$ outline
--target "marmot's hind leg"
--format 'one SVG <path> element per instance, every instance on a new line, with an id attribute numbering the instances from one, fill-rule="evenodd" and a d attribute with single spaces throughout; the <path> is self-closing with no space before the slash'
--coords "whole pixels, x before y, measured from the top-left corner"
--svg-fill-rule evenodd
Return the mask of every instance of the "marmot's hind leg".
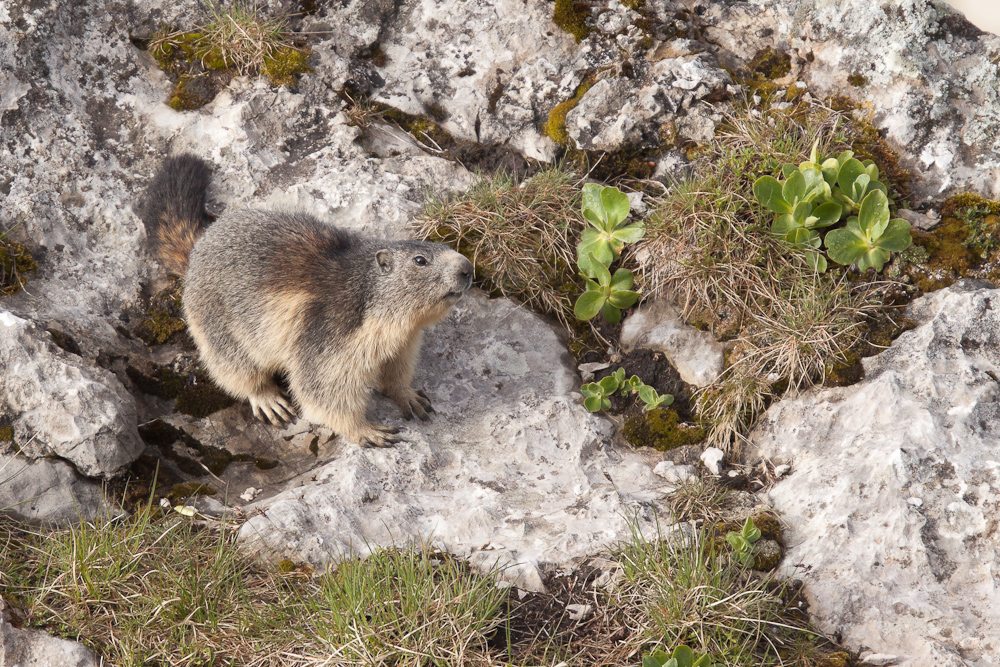
<path id="1" fill-rule="evenodd" d="M 307 373 L 293 367 L 289 372 L 289 383 L 292 394 L 301 407 L 303 417 L 310 421 L 324 425 L 349 441 L 365 446 L 388 447 L 400 441 L 397 428 L 385 425 L 374 424 L 366 418 L 366 408 L 370 398 L 371 390 L 367 388 L 364 379 L 356 376 L 346 377 L 340 374 L 332 374 L 324 378 L 313 372 Z"/>
<path id="2" fill-rule="evenodd" d="M 208 336 L 196 326 L 188 326 L 198 346 L 201 361 L 215 383 L 232 396 L 249 401 L 255 417 L 277 426 L 294 419 L 296 413 L 275 383 L 272 374 L 258 367 L 227 334 L 218 333 Z"/>

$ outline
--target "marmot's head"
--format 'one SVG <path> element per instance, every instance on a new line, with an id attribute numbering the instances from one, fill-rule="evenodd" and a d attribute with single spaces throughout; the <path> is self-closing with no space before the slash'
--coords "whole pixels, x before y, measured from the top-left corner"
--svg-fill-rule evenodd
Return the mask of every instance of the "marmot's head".
<path id="1" fill-rule="evenodd" d="M 472 284 L 473 266 L 469 260 L 445 244 L 415 241 L 402 241 L 388 245 L 376 253 L 380 290 L 400 313 L 412 313 L 427 324 L 444 318 L 450 308 Z"/>

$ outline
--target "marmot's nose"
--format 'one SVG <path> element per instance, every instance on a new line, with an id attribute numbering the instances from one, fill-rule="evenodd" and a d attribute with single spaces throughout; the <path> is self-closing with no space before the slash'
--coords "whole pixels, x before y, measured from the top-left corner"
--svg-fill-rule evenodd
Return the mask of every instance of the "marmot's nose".
<path id="1" fill-rule="evenodd" d="M 468 259 L 462 258 L 466 259 L 459 269 L 459 276 L 466 281 L 466 289 L 472 286 L 474 271 L 473 266 Z"/>

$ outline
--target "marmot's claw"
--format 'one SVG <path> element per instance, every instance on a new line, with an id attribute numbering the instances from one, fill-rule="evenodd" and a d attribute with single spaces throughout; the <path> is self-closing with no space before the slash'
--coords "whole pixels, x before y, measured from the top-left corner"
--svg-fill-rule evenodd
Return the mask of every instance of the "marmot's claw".
<path id="1" fill-rule="evenodd" d="M 368 435 L 364 435 L 359 438 L 360 445 L 367 447 L 369 446 L 378 447 L 390 447 L 402 440 L 402 438 L 396 435 L 398 429 L 394 427 L 382 425 L 372 424 L 373 432 Z"/>
<path id="2" fill-rule="evenodd" d="M 261 398 L 250 398 L 253 415 L 258 419 L 279 427 L 295 419 L 295 411 L 281 396 L 268 396 Z"/>

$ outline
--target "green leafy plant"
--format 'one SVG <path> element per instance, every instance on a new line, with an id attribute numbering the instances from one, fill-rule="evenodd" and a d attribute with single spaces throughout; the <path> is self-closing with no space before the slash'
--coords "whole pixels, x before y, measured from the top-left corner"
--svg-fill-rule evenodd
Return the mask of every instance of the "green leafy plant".
<path id="1" fill-rule="evenodd" d="M 754 558 L 753 551 L 753 545 L 761 538 L 761 531 L 754 524 L 752 518 L 748 516 L 740 532 L 731 531 L 725 536 L 726 541 L 732 546 L 736 553 L 737 558 L 743 563 L 748 565 L 753 563 Z"/>
<path id="2" fill-rule="evenodd" d="M 704 654 L 697 656 L 693 650 L 685 645 L 680 645 L 675 648 L 673 653 L 669 654 L 659 651 L 649 655 L 643 656 L 642 660 L 641 667 L 712 667 L 714 664 L 708 654 Z"/>
<path id="3" fill-rule="evenodd" d="M 610 408 L 610 402 L 609 397 L 615 393 L 619 388 L 624 380 L 624 369 L 619 369 L 597 382 L 585 384 L 581 388 L 581 392 L 585 397 L 585 406 L 588 411 L 593 412 L 599 412 L 602 408 L 606 410 Z"/>
<path id="4" fill-rule="evenodd" d="M 597 382 L 585 384 L 581 388 L 581 392 L 585 397 L 585 407 L 591 412 L 610 409 L 610 401 L 609 397 L 620 389 L 623 396 L 627 393 L 638 394 L 641 400 L 645 403 L 644 412 L 666 405 L 671 405 L 674 399 L 670 394 L 660 395 L 654 388 L 644 384 L 638 376 L 634 375 L 626 380 L 624 369 L 619 369 Z"/>
<path id="5" fill-rule="evenodd" d="M 634 279 L 633 273 L 626 269 L 619 269 L 612 275 L 607 267 L 595 258 L 594 252 L 587 253 L 593 277 L 586 278 L 586 291 L 578 299 L 573 310 L 578 319 L 589 320 L 601 312 L 606 321 L 613 324 L 621 321 L 621 310 L 634 304 L 639 299 L 639 294 L 631 289 Z"/>
<path id="6" fill-rule="evenodd" d="M 586 275 L 593 276 L 592 271 L 596 266 L 589 256 L 591 252 L 600 264 L 607 268 L 618 257 L 625 243 L 634 243 L 642 238 L 645 230 L 641 223 L 622 226 L 630 211 L 630 202 L 627 196 L 617 188 L 588 183 L 582 187 L 582 214 L 591 226 L 583 231 L 578 249 L 578 265 Z"/>
<path id="7" fill-rule="evenodd" d="M 859 215 L 850 217 L 845 228 L 833 230 L 827 234 L 826 244 L 830 258 L 839 264 L 846 265 L 857 263 L 859 270 L 863 271 L 872 266 L 880 273 L 891 252 L 900 252 L 907 249 L 912 243 L 909 223 L 901 219 L 890 219 L 890 214 L 887 196 L 880 190 L 875 190 L 866 195 L 860 206 Z"/>
<path id="8" fill-rule="evenodd" d="M 827 268 L 827 261 L 821 251 L 822 241 L 819 230 L 835 225 L 853 213 L 859 213 L 866 198 L 877 192 L 887 199 L 887 187 L 878 180 L 879 172 L 877 165 L 869 160 L 863 162 L 854 158 L 852 151 L 845 151 L 835 158 L 820 159 L 817 153 L 817 143 L 814 143 L 808 160 L 797 165 L 788 163 L 782 166 L 783 183 L 771 176 L 763 176 L 754 183 L 754 195 L 759 203 L 776 214 L 771 230 L 792 246 L 805 252 L 806 258 L 815 271 L 824 272 Z M 844 264 L 829 251 L 831 233 L 838 247 L 849 245 L 847 237 L 834 230 L 826 235 L 829 258 Z M 899 245 L 898 241 L 889 240 L 883 249 Z M 870 265 L 874 266 L 876 257 L 882 257 L 880 253 L 872 253 Z M 871 248 L 874 240 L 869 235 L 863 237 Z M 878 265 L 880 271 L 888 257 L 887 253 Z M 845 253 L 837 251 L 838 257 L 846 257 Z M 900 227 L 894 224 L 893 232 Z M 907 226 L 906 239 L 910 238 Z"/>
<path id="9" fill-rule="evenodd" d="M 591 226 L 582 232 L 581 240 L 577 248 L 577 263 L 586 281 L 586 292 L 578 298 L 573 311 L 578 319 L 590 320 L 600 312 L 608 323 L 618 323 L 621 319 L 621 310 L 634 304 L 638 299 L 638 293 L 632 290 L 635 275 L 628 269 L 620 268 L 611 274 L 609 267 L 619 256 L 625 244 L 637 241 L 643 237 L 645 231 L 641 223 L 622 225 L 629 213 L 630 205 L 628 197 L 617 188 L 586 183 L 582 192 L 582 214 Z"/>

